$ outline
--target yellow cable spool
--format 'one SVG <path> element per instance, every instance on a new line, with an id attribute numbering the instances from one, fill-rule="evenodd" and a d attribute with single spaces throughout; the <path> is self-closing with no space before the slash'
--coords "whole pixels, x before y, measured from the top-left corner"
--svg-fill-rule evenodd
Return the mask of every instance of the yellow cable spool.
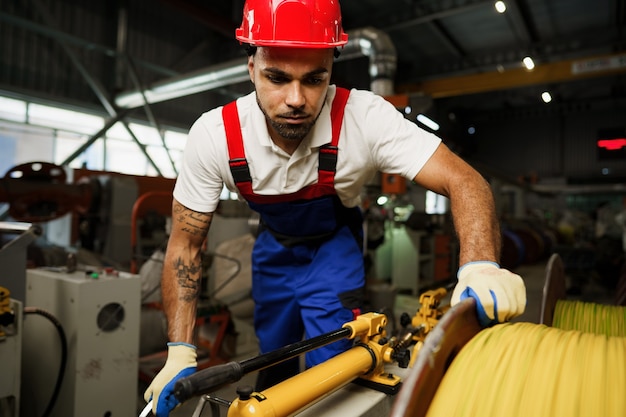
<path id="1" fill-rule="evenodd" d="M 498 416 L 517 417 L 589 416 L 624 417 L 626 413 L 626 338 L 589 333 L 576 330 L 565 330 L 534 323 L 506 323 L 481 331 L 464 346 L 452 362 L 444 376 L 427 413 L 427 417 L 458 417 L 469 416 L 494 417 Z"/>
<path id="2" fill-rule="evenodd" d="M 626 337 L 626 307 L 597 304 L 593 303 L 578 301 L 558 300 L 556 303 L 552 325 L 554 327 L 566 330 L 576 330 L 609 336 Z"/>

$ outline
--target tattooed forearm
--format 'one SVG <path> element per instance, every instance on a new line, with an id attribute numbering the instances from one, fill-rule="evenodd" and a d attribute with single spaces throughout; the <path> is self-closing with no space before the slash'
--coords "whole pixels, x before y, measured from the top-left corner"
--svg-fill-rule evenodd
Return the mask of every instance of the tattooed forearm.
<path id="1" fill-rule="evenodd" d="M 173 268 L 174 267 L 176 278 L 180 287 L 180 288 L 187 289 L 180 297 L 185 301 L 194 301 L 197 297 L 200 291 L 201 285 L 200 283 L 201 279 L 201 265 L 192 263 L 187 265 L 182 258 L 178 257 L 174 262 Z"/>
<path id="2" fill-rule="evenodd" d="M 195 236 L 204 236 L 211 223 L 212 217 L 212 213 L 201 213 L 190 210 L 180 205 L 175 205 L 173 211 L 177 221 L 180 226 L 180 230 Z"/>
<path id="3" fill-rule="evenodd" d="M 184 224 L 181 229 L 183 231 L 195 236 L 202 235 L 204 234 L 204 229 L 196 227 L 190 224 Z"/>
<path id="4" fill-rule="evenodd" d="M 190 212 L 188 217 L 190 222 L 194 222 L 199 224 L 205 227 L 209 226 L 211 222 L 212 214 L 207 214 L 195 212 Z"/>

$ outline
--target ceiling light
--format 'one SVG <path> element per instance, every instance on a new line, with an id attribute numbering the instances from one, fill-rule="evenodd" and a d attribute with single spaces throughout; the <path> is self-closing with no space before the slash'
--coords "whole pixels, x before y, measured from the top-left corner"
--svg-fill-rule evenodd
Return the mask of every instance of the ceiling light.
<path id="1" fill-rule="evenodd" d="M 523 63 L 526 68 L 526 69 L 531 70 L 535 67 L 534 60 L 533 62 L 532 58 L 527 56 L 523 59 Z"/>
<path id="2" fill-rule="evenodd" d="M 417 118 L 417 121 L 428 127 L 434 131 L 438 131 L 440 127 L 439 124 L 422 114 L 418 114 L 416 120 Z"/>
<path id="3" fill-rule="evenodd" d="M 502 1 L 496 1 L 494 6 L 498 13 L 504 13 L 506 10 L 506 4 Z"/>
<path id="4" fill-rule="evenodd" d="M 551 102 L 552 98 L 550 93 L 547 91 L 546 91 L 542 93 L 541 97 L 544 102 L 547 103 Z"/>

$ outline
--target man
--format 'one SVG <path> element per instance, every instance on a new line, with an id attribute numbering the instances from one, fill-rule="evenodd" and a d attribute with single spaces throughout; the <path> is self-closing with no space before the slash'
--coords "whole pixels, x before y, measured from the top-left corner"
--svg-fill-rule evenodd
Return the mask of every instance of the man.
<path id="1" fill-rule="evenodd" d="M 182 168 L 174 192 L 172 227 L 162 278 L 163 303 L 169 326 L 168 360 L 145 394 L 146 400 L 153 399 L 155 415 L 163 417 L 178 404 L 171 392 L 176 380 L 197 370 L 193 336 L 197 298 L 200 287 L 200 253 L 224 184 L 241 195 L 261 216 L 264 230 L 258 235 L 252 255 L 255 326 L 262 353 L 337 329 L 357 315 L 362 299 L 364 272 L 361 243 L 360 190 L 378 171 L 399 174 L 426 188 L 449 197 L 460 244 L 460 280 L 452 296 L 453 304 L 468 296 L 476 297 L 479 313 L 485 325 L 505 321 L 524 312 L 526 296 L 522 278 L 498 266 L 500 236 L 490 186 L 474 169 L 450 151 L 439 139 L 406 120 L 391 104 L 367 91 L 345 90 L 329 85 L 335 51 L 348 41 L 342 29 L 340 9 L 336 0 L 246 0 L 242 24 L 235 37 L 249 47 L 248 69 L 256 91 L 232 103 L 203 114 L 190 130 Z M 275 378 L 261 371 L 257 385 L 258 391 L 298 372 L 297 361 L 290 361 L 271 371 Z M 307 354 L 307 366 L 315 365 L 351 347 L 346 339 Z"/>

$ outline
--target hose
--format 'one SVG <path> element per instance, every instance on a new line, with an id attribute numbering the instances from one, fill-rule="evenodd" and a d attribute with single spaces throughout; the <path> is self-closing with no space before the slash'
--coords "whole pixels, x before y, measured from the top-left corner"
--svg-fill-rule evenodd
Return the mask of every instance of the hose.
<path id="1" fill-rule="evenodd" d="M 66 336 L 62 326 L 58 319 L 48 312 L 42 309 L 34 307 L 25 307 L 23 311 L 24 315 L 31 314 L 41 315 L 50 321 L 56 328 L 61 344 L 61 360 L 58 374 L 52 395 L 44 412 L 42 417 L 49 417 L 55 404 L 59 394 L 64 377 L 67 360 L 67 353 L 68 349 Z"/>

